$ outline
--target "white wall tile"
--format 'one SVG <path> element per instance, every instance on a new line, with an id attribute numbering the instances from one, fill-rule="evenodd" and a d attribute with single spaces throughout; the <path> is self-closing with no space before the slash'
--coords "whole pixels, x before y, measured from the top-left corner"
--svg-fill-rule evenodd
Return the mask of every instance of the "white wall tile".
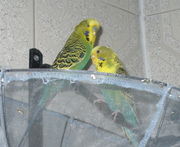
<path id="1" fill-rule="evenodd" d="M 180 20 L 178 15 L 175 15 L 180 11 L 175 11 L 171 12 L 162 14 L 162 21 L 161 19 L 162 23 L 162 30 L 163 28 L 162 32 L 164 44 L 168 45 L 171 49 L 171 50 L 177 52 L 180 56 L 179 52 L 180 54 L 180 44 L 179 31 L 178 31 L 180 28 L 179 24 L 180 24 L 179 20 Z"/>
<path id="2" fill-rule="evenodd" d="M 144 1 L 145 11 L 146 15 L 152 15 L 166 12 L 170 11 L 177 10 L 180 8 L 180 1 L 178 0 L 146 0 Z"/>
<path id="3" fill-rule="evenodd" d="M 178 78 L 180 75 L 180 61 L 178 55 L 175 54 L 171 52 L 169 48 L 167 46 L 159 45 L 160 46 L 156 47 L 149 48 L 150 56 L 150 61 L 151 59 L 150 66 L 151 74 L 153 79 L 167 83 L 177 86 L 180 85 Z"/>
<path id="4" fill-rule="evenodd" d="M 154 15 L 146 17 L 146 37 L 147 45 L 155 45 L 162 42 L 162 33 L 160 23 L 161 23 L 160 18 L 160 16 L 158 15 Z"/>
<path id="5" fill-rule="evenodd" d="M 33 1 L 28 1 L 8 0 L 1 0 L 0 3 L 0 33 L 0 47 L 1 51 L 0 58 L 0 66 L 3 68 L 28 68 L 29 64 L 28 62 L 29 58 L 29 48 L 33 48 L 33 10 Z"/>
<path id="6" fill-rule="evenodd" d="M 145 9 L 144 10 L 146 15 L 148 15 L 156 13 L 159 11 L 159 1 L 157 0 L 144 0 L 144 7 Z"/>
<path id="7" fill-rule="evenodd" d="M 172 9 L 179 9 L 180 7 L 180 1 L 178 0 L 169 0 L 169 7 Z"/>

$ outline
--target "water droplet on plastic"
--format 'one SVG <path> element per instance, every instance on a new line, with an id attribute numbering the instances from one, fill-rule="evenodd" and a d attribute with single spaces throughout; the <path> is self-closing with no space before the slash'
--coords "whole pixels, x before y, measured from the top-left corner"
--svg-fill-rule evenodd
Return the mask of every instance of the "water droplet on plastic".
<path id="1" fill-rule="evenodd" d="M 73 83 L 75 82 L 75 79 L 70 79 L 70 82 Z"/>
<path id="2" fill-rule="evenodd" d="M 50 80 L 46 78 L 42 78 L 43 84 L 47 84 L 49 81 Z"/>
<path id="3" fill-rule="evenodd" d="M 21 114 L 21 115 L 24 114 L 24 111 L 20 109 L 15 110 Z"/>
<path id="4" fill-rule="evenodd" d="M 146 79 L 141 80 L 141 82 L 148 83 L 152 80 L 146 78 Z"/>
<path id="5" fill-rule="evenodd" d="M 97 77 L 93 74 L 92 73 L 91 77 L 94 81 L 96 78 Z"/>

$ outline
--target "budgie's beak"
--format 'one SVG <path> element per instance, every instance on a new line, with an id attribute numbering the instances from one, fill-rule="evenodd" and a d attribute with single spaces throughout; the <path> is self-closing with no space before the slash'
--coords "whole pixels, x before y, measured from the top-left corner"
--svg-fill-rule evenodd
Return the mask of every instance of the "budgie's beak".
<path id="1" fill-rule="evenodd" d="M 93 54 L 91 57 L 92 62 L 95 64 L 95 56 Z"/>

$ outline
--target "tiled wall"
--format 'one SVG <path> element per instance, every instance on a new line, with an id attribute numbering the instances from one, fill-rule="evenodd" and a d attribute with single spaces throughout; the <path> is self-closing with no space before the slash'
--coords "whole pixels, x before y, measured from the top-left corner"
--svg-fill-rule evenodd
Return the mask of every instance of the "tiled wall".
<path id="1" fill-rule="evenodd" d="M 111 47 L 119 56 L 123 62 L 129 74 L 135 76 L 142 77 L 146 77 L 146 72 L 150 78 L 170 83 L 177 86 L 180 82 L 177 80 L 180 73 L 180 54 L 178 36 L 179 38 L 180 10 L 180 2 L 177 0 L 144 0 L 146 32 L 146 50 L 147 64 L 144 64 L 144 52 L 141 46 L 140 26 L 139 17 L 139 0 L 68 0 L 17 0 L 0 0 L 0 48 L 1 52 L 0 57 L 0 64 L 1 68 L 28 68 L 29 49 L 34 47 L 39 49 L 44 54 L 44 62 L 51 64 L 60 50 L 61 50 L 65 42 L 77 24 L 84 19 L 89 18 L 94 18 L 98 20 L 102 27 L 100 35 L 98 38 L 98 45 L 106 45 Z M 96 70 L 92 65 L 88 70 Z"/>
<path id="2" fill-rule="evenodd" d="M 165 82 L 169 83 L 176 86 L 180 86 L 180 1 L 178 0 L 145 0 L 144 5 L 146 18 L 145 16 L 146 30 L 146 39 L 147 47 L 148 65 L 149 75 L 150 75 L 152 79 L 156 79 Z"/>

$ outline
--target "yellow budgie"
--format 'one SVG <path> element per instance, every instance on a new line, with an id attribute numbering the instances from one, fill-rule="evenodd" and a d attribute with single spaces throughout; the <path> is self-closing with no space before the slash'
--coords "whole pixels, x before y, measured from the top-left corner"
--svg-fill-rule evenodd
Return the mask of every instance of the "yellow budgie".
<path id="1" fill-rule="evenodd" d="M 122 113 L 126 121 L 126 122 L 130 123 L 136 127 L 138 122 L 137 117 L 133 108 L 130 103 L 130 99 L 125 92 L 116 89 L 112 89 L 112 85 L 102 84 L 100 87 L 106 102 L 111 110 L 115 113 L 112 114 L 115 115 L 114 119 L 116 119 L 116 116 L 118 112 Z M 127 73 L 122 63 L 118 57 L 109 47 L 103 46 L 96 46 L 96 47 L 92 49 L 91 56 L 92 61 L 96 68 L 98 72 L 104 72 L 120 74 L 127 74 Z M 131 141 L 135 147 L 139 146 L 138 145 L 138 142 L 137 137 L 131 130 L 125 127 L 122 127 L 122 128 L 126 135 Z"/>

